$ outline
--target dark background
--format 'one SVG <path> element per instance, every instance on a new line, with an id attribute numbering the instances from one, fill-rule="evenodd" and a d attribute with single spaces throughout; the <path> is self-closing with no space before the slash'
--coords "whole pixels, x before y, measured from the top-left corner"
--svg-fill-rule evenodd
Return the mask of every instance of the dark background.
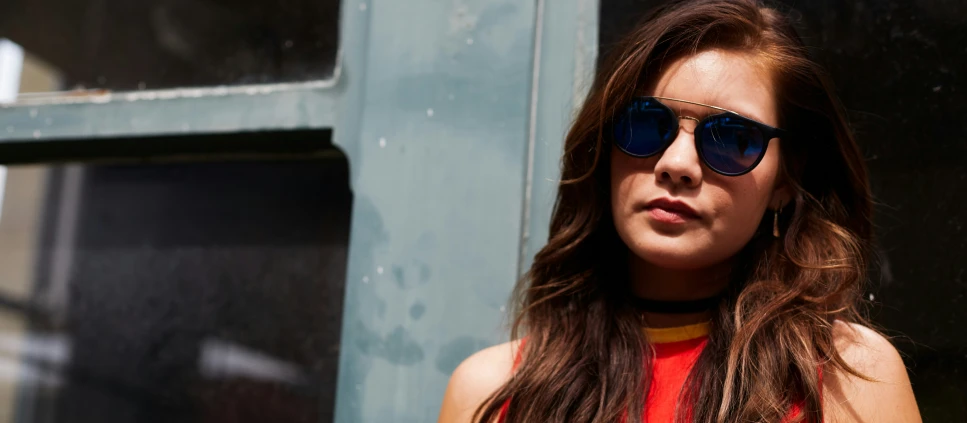
<path id="1" fill-rule="evenodd" d="M 967 201 L 963 187 L 967 180 L 967 156 L 965 79 L 967 66 L 967 2 L 937 0 L 809 1 L 784 1 L 780 7 L 794 9 L 800 25 L 800 34 L 813 49 L 814 57 L 830 71 L 867 158 L 877 205 L 875 219 L 881 263 L 872 275 L 869 293 L 873 295 L 872 318 L 890 334 L 907 362 L 924 421 L 967 422 L 967 326 L 963 322 L 967 291 L 965 249 Z M 659 2 L 652 0 L 602 0 L 600 22 L 600 55 L 639 20 L 643 12 Z"/>

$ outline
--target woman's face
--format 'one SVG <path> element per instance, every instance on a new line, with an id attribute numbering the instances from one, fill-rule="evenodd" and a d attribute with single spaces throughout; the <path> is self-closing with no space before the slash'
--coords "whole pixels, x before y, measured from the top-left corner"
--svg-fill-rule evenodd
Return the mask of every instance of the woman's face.
<path id="1" fill-rule="evenodd" d="M 651 265 L 669 269 L 699 269 L 723 263 L 739 251 L 750 241 L 767 210 L 789 201 L 785 191 L 776 188 L 780 161 L 779 140 L 772 140 L 763 159 L 752 171 L 740 176 L 723 176 L 706 167 L 697 153 L 694 138 L 695 120 L 680 119 L 681 127 L 677 137 L 663 153 L 647 158 L 634 158 L 613 147 L 611 154 L 611 200 L 613 216 L 618 234 L 635 255 Z M 652 91 L 645 94 L 679 99 L 722 107 L 772 126 L 778 126 L 776 106 L 771 82 L 764 71 L 746 54 L 717 50 L 711 50 L 678 60 L 668 66 Z M 662 101 L 681 116 L 699 118 L 721 112 L 710 108 L 672 101 Z M 675 212 L 675 206 L 652 204 L 660 198 L 683 203 L 694 210 L 695 214 Z"/>

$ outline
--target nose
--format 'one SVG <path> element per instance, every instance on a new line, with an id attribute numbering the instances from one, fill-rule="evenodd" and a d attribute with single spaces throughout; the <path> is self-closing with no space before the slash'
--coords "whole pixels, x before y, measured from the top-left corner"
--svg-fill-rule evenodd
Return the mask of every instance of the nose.
<path id="1" fill-rule="evenodd" d="M 684 187 L 696 187 L 702 182 L 702 166 L 696 149 L 694 135 L 699 120 L 691 117 L 681 117 L 680 122 L 681 127 L 676 138 L 660 156 L 654 168 L 654 172 L 659 184 L 667 184 Z M 695 121 L 693 123 L 687 121 Z"/>

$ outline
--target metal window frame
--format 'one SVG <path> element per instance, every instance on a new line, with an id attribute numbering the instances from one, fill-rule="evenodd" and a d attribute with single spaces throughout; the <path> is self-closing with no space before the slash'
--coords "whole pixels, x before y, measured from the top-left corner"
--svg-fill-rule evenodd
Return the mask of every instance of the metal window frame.
<path id="1" fill-rule="evenodd" d="M 508 316 L 502 307 L 516 279 L 530 266 L 531 258 L 545 243 L 558 180 L 562 141 L 567 127 L 590 82 L 596 61 L 599 0 L 465 0 L 444 5 L 435 0 L 343 0 L 340 10 L 340 43 L 333 79 L 298 83 L 111 93 L 84 97 L 25 96 L 19 103 L 0 106 L 0 144 L 63 141 L 82 143 L 92 139 L 263 131 L 332 129 L 333 144 L 348 157 L 354 198 L 335 415 L 335 422 L 392 421 L 428 421 L 435 420 L 453 361 L 475 350 L 507 339 L 499 329 Z M 392 71 L 404 59 L 384 57 L 402 37 L 404 47 L 437 42 L 438 56 L 416 59 L 404 78 Z M 404 98 L 405 104 L 384 104 L 386 86 L 420 85 L 427 104 L 441 104 L 436 117 L 427 105 L 422 118 L 413 109 L 424 103 Z M 413 265 L 423 281 L 392 281 L 398 270 L 408 275 Z M 401 359 L 414 344 L 425 354 L 417 363 Z M 426 26 L 427 10 L 443 24 L 401 32 L 400 27 Z M 475 93 L 489 95 L 502 89 L 508 98 L 460 98 Z M 457 100 L 435 97 L 439 85 L 456 93 Z M 446 207 L 462 207 L 458 217 L 441 220 Z M 469 256 L 478 264 L 476 270 L 453 265 Z M 478 129 L 475 119 L 488 119 L 495 127 Z M 468 172 L 497 178 L 477 183 Z M 459 113 L 493 112 L 497 114 L 470 118 Z M 389 350 L 374 350 L 375 341 Z M 503 68 L 500 59 L 514 62 Z M 427 314 L 418 322 L 413 316 Z M 485 30 L 474 25 L 497 27 Z"/>

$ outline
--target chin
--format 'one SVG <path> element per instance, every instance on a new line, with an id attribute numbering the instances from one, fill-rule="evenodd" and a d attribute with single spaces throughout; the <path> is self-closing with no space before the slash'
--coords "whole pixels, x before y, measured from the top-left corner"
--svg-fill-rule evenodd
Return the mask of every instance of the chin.
<path id="1" fill-rule="evenodd" d="M 722 261 L 725 257 L 719 257 L 715 252 L 703 247 L 701 241 L 687 237 L 668 237 L 653 233 L 627 244 L 633 254 L 642 260 L 662 268 L 678 270 L 691 270 L 704 268 L 712 266 Z"/>
<path id="2" fill-rule="evenodd" d="M 676 251 L 670 251 L 665 247 L 660 249 L 650 249 L 643 251 L 632 251 L 636 256 L 654 266 L 667 269 L 680 270 L 695 270 L 711 266 L 713 262 L 703 260 L 704 257 L 697 253 L 693 254 L 683 253 Z"/>

